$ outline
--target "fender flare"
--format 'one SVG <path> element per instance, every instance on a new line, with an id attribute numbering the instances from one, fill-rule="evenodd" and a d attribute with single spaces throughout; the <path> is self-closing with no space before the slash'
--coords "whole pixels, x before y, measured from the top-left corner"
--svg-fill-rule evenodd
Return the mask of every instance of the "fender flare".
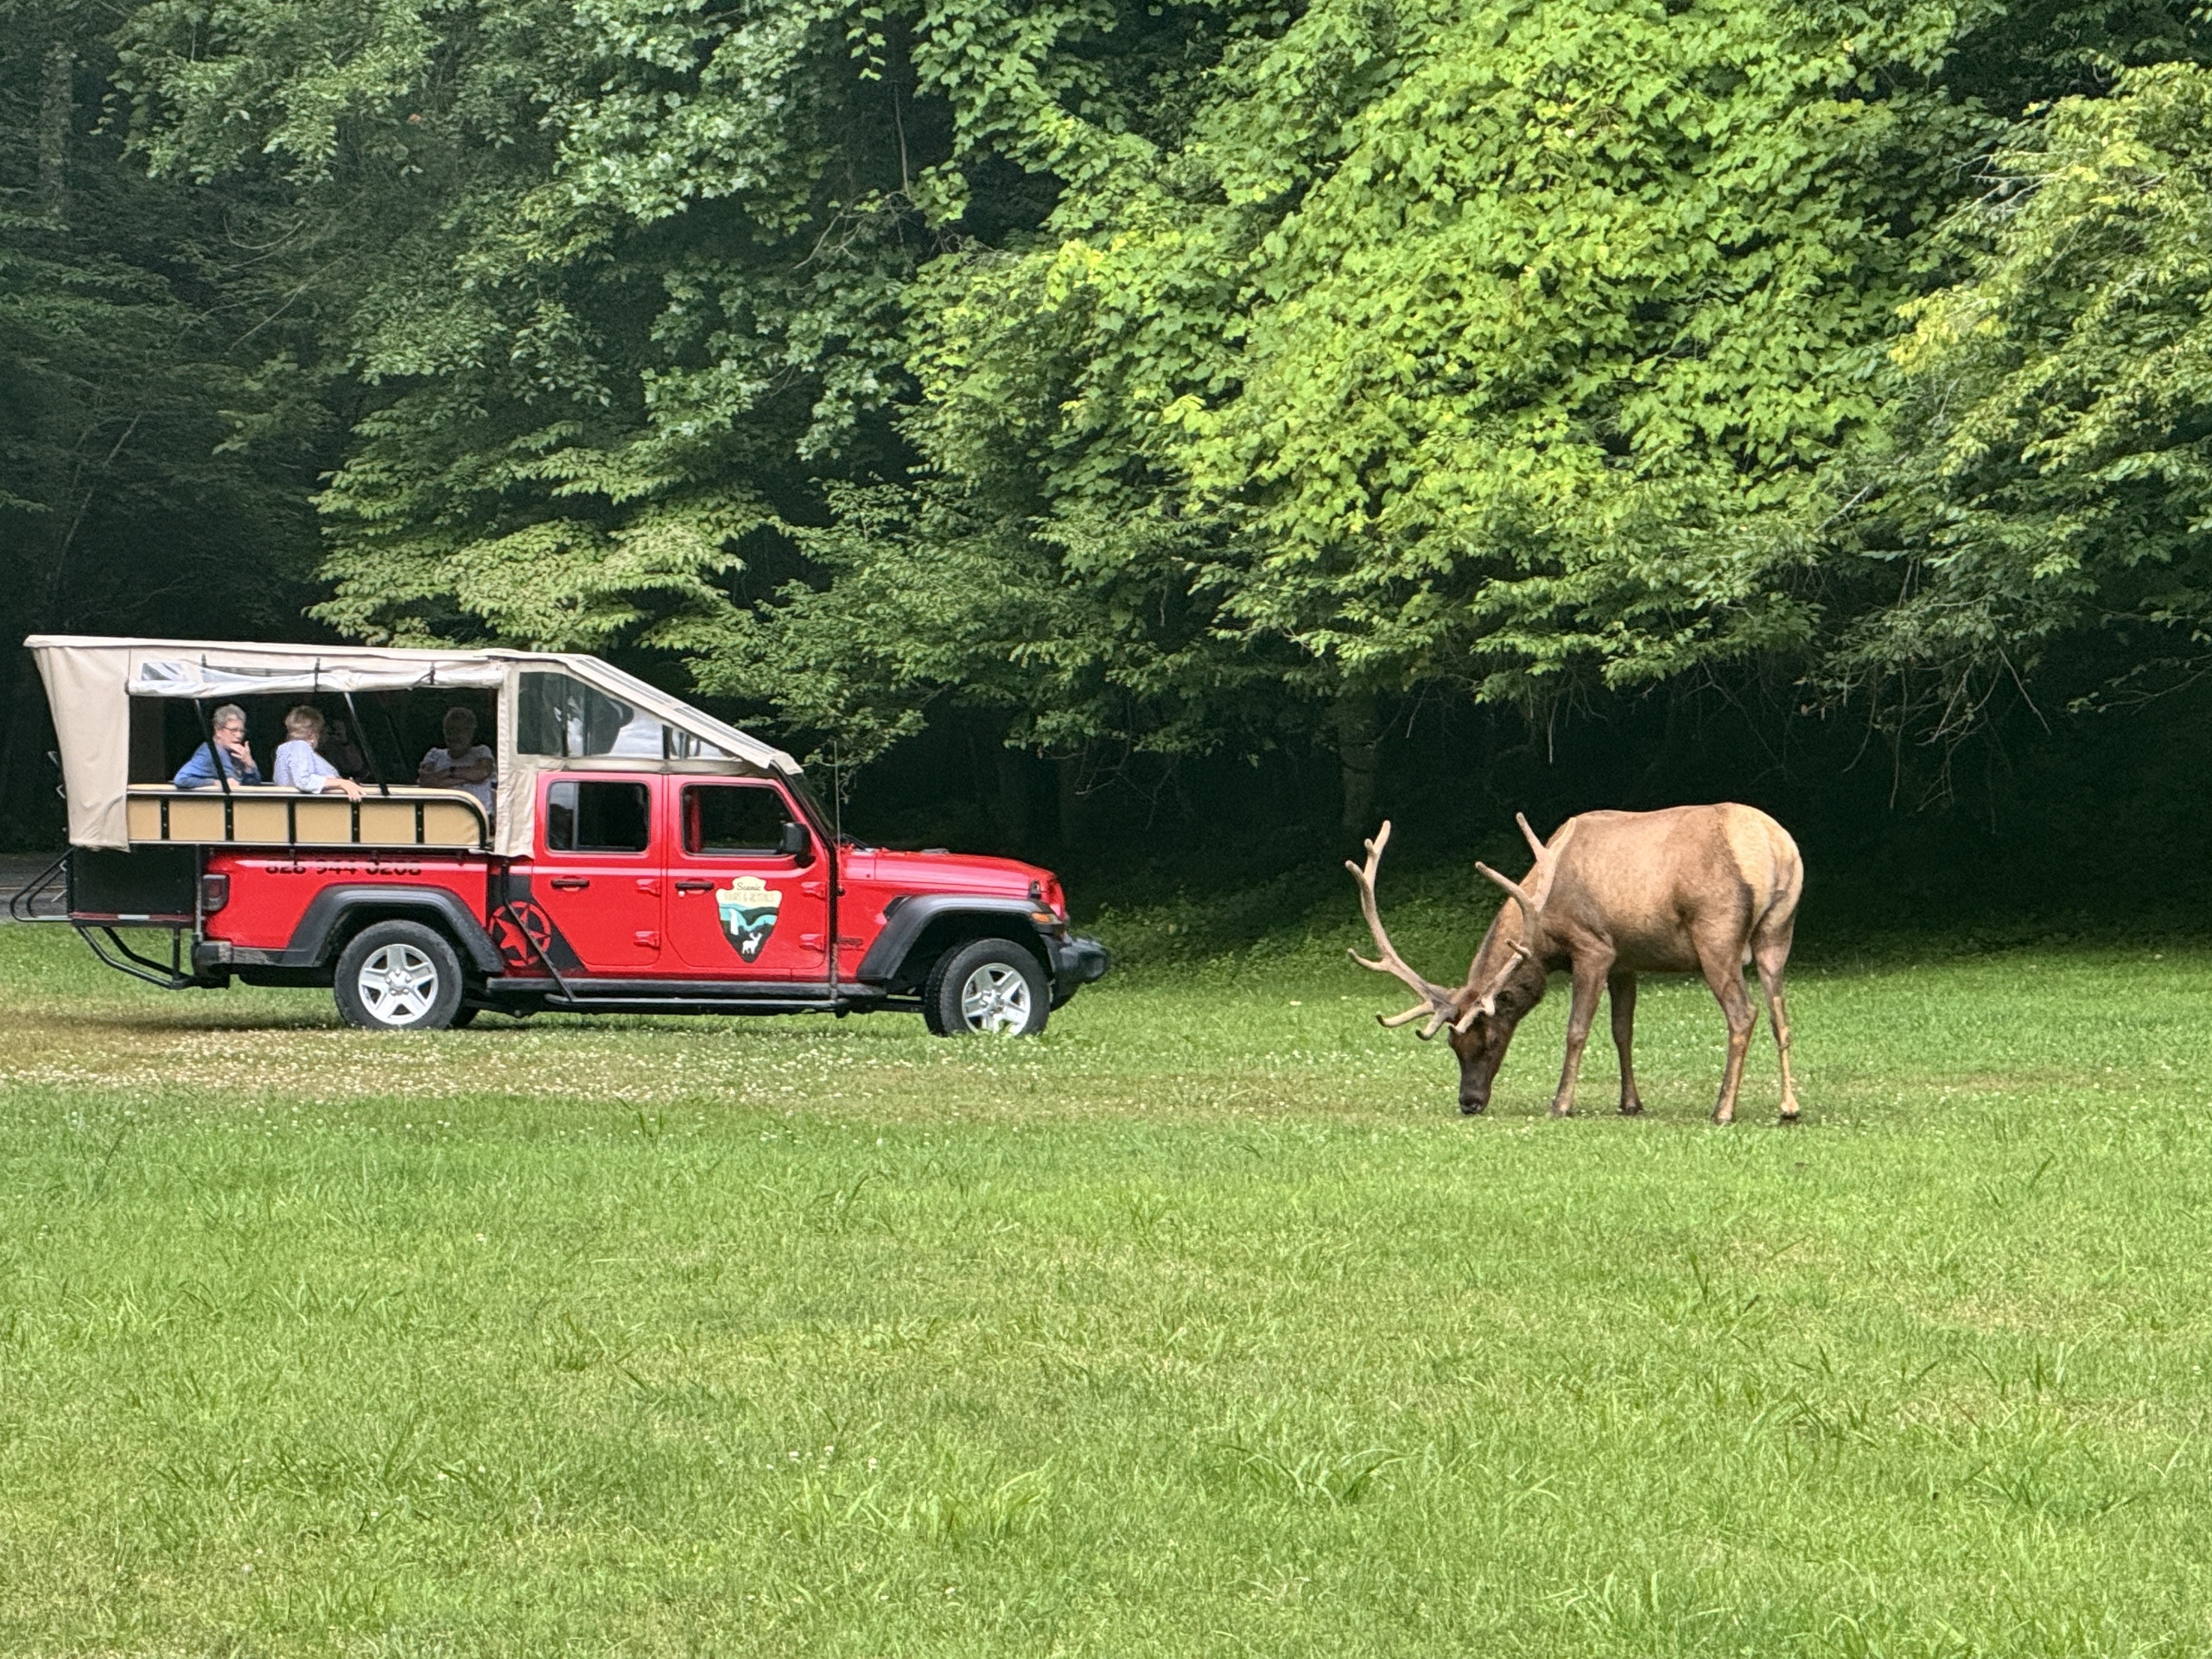
<path id="1" fill-rule="evenodd" d="M 443 887 L 353 884 L 326 887 L 309 903 L 283 954 L 283 966 L 324 966 L 330 957 L 330 939 L 347 914 L 362 908 L 413 913 L 407 919 L 427 918 L 442 925 L 479 972 L 491 977 L 507 971 L 502 957 L 485 927 L 456 894 Z"/>
<path id="2" fill-rule="evenodd" d="M 912 947 L 931 924 L 949 916 L 976 915 L 1007 919 L 1018 925 L 1008 935 L 1033 948 L 1049 976 L 1057 969 L 1054 955 L 1029 917 L 1037 902 L 1029 899 L 950 893 L 911 896 L 895 906 L 879 936 L 866 952 L 853 977 L 861 982 L 878 985 L 892 981 Z"/>

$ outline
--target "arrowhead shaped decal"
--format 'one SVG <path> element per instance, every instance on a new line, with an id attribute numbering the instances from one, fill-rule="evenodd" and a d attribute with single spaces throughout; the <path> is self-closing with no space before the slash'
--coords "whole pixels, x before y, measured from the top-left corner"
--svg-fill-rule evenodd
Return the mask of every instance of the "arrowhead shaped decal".
<path id="1" fill-rule="evenodd" d="M 719 889 L 715 893 L 721 928 L 745 963 L 756 961 L 773 932 L 784 893 L 767 886 L 761 877 L 747 875 L 735 878 L 728 887 Z"/>

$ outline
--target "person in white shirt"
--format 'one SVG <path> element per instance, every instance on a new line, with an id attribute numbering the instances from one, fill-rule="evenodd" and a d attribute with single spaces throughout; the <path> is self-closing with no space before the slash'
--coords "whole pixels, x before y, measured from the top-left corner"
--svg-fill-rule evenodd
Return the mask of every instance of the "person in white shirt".
<path id="1" fill-rule="evenodd" d="M 337 767 L 318 752 L 325 728 L 324 717 L 312 706 L 302 705 L 289 711 L 283 718 L 288 740 L 278 747 L 271 775 L 273 783 L 318 795 L 332 790 L 354 802 L 362 799 L 361 786 L 340 773 Z"/>
<path id="2" fill-rule="evenodd" d="M 476 716 L 464 707 L 449 708 L 442 722 L 445 747 L 429 749 L 418 770 L 417 783 L 423 786 L 460 789 L 475 797 L 488 815 L 493 809 L 496 760 L 492 748 L 475 742 Z"/>

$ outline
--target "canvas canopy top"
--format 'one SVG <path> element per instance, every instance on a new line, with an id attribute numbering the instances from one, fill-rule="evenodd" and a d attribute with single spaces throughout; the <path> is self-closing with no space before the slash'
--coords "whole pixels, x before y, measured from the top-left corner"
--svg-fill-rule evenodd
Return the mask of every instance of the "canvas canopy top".
<path id="1" fill-rule="evenodd" d="M 493 851 L 515 857 L 531 849 L 537 772 L 588 757 L 592 764 L 639 769 L 802 774 L 792 757 L 594 658 L 569 653 L 295 645 L 38 634 L 27 639 L 45 683 L 62 759 L 71 844 L 91 848 L 126 848 L 130 697 L 196 700 L 205 707 L 242 697 L 452 689 L 485 689 L 499 693 Z"/>

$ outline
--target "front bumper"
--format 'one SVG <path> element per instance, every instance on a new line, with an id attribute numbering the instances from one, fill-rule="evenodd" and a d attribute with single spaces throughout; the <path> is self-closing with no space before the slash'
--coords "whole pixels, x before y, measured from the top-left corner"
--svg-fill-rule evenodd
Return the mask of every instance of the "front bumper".
<path id="1" fill-rule="evenodd" d="M 1063 1005 L 1080 986 L 1101 980 L 1112 966 L 1110 954 L 1102 944 L 1092 938 L 1071 935 L 1063 938 L 1046 940 L 1051 953 L 1054 989 L 1053 1007 Z"/>

